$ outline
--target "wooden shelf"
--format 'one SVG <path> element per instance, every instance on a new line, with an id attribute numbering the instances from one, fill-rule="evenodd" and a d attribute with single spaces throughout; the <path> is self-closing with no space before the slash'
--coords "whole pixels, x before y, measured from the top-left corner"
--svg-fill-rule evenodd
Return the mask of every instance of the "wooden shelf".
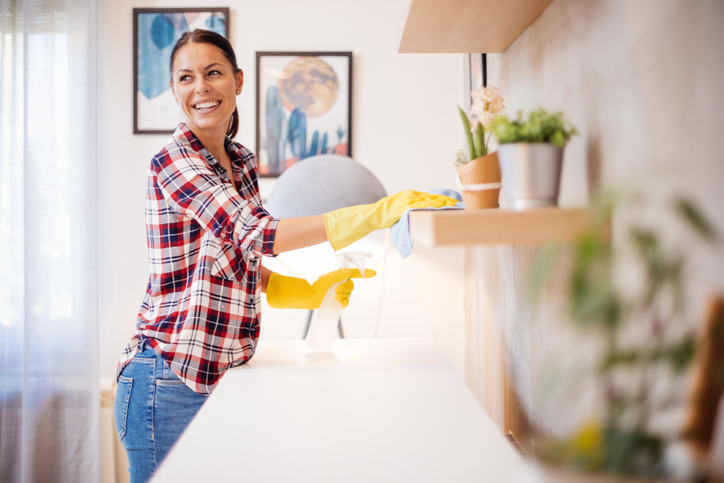
<path id="1" fill-rule="evenodd" d="M 533 244 L 566 243 L 572 242 L 593 220 L 594 212 L 587 208 L 542 208 L 525 211 L 516 211 L 500 209 L 480 210 L 416 211 L 410 212 L 410 230 L 413 241 L 429 247 L 442 246 L 488 244 Z"/>
<path id="2" fill-rule="evenodd" d="M 503 53 L 534 20 L 548 7 L 552 0 L 410 0 L 408 9 L 405 16 L 405 23 L 399 46 L 399 53 Z"/>

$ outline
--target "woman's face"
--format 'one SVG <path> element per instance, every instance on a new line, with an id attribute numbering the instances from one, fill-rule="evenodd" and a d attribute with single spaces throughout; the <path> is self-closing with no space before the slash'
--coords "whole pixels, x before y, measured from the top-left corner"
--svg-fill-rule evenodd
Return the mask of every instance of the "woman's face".
<path id="1" fill-rule="evenodd" d="M 172 65 L 172 79 L 170 83 L 174 96 L 186 116 L 188 127 L 196 133 L 203 132 L 210 135 L 225 135 L 232 114 L 236 106 L 236 96 L 241 90 L 243 83 L 243 75 L 241 71 L 235 74 L 232 66 L 220 49 L 212 44 L 200 43 L 188 43 L 177 52 Z"/>

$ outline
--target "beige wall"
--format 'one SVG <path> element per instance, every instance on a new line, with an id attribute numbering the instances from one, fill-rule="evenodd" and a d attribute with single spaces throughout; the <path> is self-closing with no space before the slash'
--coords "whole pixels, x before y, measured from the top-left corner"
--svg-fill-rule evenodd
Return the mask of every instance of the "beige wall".
<path id="1" fill-rule="evenodd" d="M 701 320 L 706 298 L 713 292 L 724 293 L 724 245 L 712 248 L 682 233 L 681 226 L 669 217 L 663 203 L 677 193 L 691 197 L 724 234 L 724 158 L 721 132 L 724 121 L 724 2 L 718 1 L 635 0 L 557 0 L 502 54 L 489 56 L 489 84 L 500 87 L 510 113 L 539 107 L 564 111 L 582 133 L 566 147 L 560 203 L 567 206 L 585 206 L 597 188 L 638 189 L 655 202 L 653 208 L 628 208 L 614 217 L 614 231 L 620 219 L 634 217 L 665 232 L 667 242 L 677 246 L 691 261 L 686 280 L 690 320 Z M 557 323 L 543 316 L 540 306 L 533 315 L 523 309 L 523 279 L 532 261 L 531 248 L 482 247 L 477 249 L 478 299 L 482 307 L 473 323 L 478 327 L 492 324 L 504 336 L 511 359 L 512 376 L 523 403 L 537 405 L 531 390 L 546 383 L 534 372 L 544 358 L 571 349 L 571 342 L 557 341 Z M 472 341 L 467 360 L 473 367 L 467 374 L 473 378 L 485 373 L 484 354 L 484 340 Z M 564 430 L 567 417 L 557 422 L 548 414 L 551 425 Z M 482 401 L 487 397 L 483 386 L 476 391 Z"/>

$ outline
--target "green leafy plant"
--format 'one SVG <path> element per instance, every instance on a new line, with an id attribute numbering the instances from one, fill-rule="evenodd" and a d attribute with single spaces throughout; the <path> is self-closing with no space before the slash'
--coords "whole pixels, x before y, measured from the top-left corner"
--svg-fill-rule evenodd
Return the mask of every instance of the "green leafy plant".
<path id="1" fill-rule="evenodd" d="M 655 433 L 650 424 L 652 417 L 682 402 L 677 386 L 671 383 L 664 390 L 653 383 L 663 374 L 672 379 L 682 374 L 695 356 L 697 347 L 693 329 L 686 330 L 682 323 L 684 307 L 683 292 L 685 259 L 681 253 L 667 247 L 661 234 L 652 228 L 633 223 L 620 232 L 624 236 L 614 245 L 609 241 L 608 213 L 618 204 L 602 203 L 597 210 L 596 222 L 574 242 L 569 269 L 565 271 L 566 296 L 569 319 L 582 330 L 600 335 L 605 342 L 603 353 L 592 374 L 602 391 L 606 407 L 600 423 L 584 425 L 572 438 L 561 440 L 547 441 L 536 449 L 544 460 L 589 470 L 631 475 L 656 475 L 661 473 L 663 452 L 667 439 L 666 435 Z M 694 234 L 713 243 L 720 238 L 714 228 L 692 202 L 678 197 L 671 205 L 674 212 Z M 538 293 L 547 282 L 560 261 L 558 252 L 552 249 L 541 253 L 535 263 L 531 279 L 533 294 Z M 639 290 L 622 289 L 616 279 L 616 267 L 636 268 L 642 281 Z"/>
<path id="2" fill-rule="evenodd" d="M 511 119 L 505 114 L 498 115 L 492 123 L 491 128 L 493 133 L 500 144 L 515 143 L 549 143 L 562 148 L 572 136 L 579 133 L 564 117 L 562 112 L 549 113 L 543 109 L 539 109 L 530 112 L 526 120 L 523 116 L 522 110 L 518 112 L 516 119 Z"/>

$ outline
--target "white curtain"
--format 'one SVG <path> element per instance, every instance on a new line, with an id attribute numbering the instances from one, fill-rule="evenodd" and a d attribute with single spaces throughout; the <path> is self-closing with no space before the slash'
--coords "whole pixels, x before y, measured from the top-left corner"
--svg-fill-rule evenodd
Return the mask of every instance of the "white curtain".
<path id="1" fill-rule="evenodd" d="M 98 361 L 98 335 L 96 317 L 96 195 L 95 191 L 96 129 L 96 0 L 0 0 L 0 239 L 0 482 L 97 482 L 100 477 Z"/>

